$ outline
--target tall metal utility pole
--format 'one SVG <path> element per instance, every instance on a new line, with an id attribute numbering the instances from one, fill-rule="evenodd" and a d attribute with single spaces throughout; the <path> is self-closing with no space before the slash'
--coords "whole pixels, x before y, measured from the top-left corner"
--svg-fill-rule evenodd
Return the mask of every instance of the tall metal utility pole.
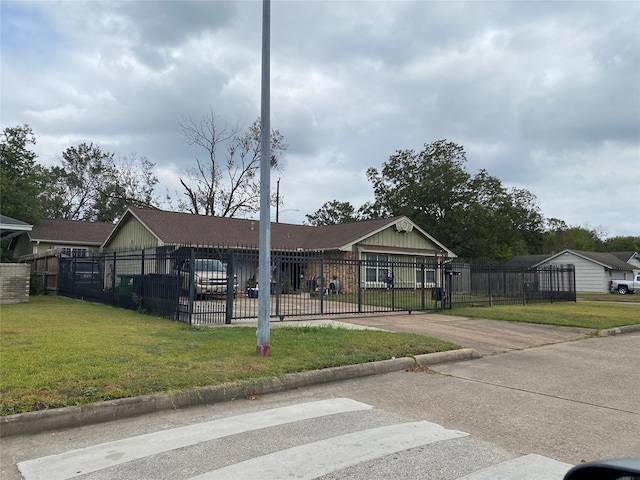
<path id="1" fill-rule="evenodd" d="M 270 246 L 271 242 L 270 217 L 270 112 L 270 0 L 263 0 L 262 51 L 261 109 L 261 147 L 260 170 L 260 219 L 259 242 L 259 265 L 258 320 L 256 354 L 263 357 L 270 356 L 270 308 L 271 264 Z"/>

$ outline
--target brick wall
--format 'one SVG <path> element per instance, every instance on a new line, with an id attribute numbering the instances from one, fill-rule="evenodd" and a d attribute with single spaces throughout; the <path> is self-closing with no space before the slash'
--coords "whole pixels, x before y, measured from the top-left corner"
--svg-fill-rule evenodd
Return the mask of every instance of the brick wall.
<path id="1" fill-rule="evenodd" d="M 11 303 L 17 303 L 28 302 L 29 296 L 30 269 L 29 265 L 22 263 L 0 263 L 0 303 L 4 304 Z"/>

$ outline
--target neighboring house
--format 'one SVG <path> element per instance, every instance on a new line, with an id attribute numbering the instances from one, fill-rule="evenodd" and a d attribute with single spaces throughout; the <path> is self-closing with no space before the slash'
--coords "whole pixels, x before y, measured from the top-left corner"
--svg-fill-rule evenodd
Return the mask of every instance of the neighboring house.
<path id="1" fill-rule="evenodd" d="M 627 251 L 625 252 L 612 252 L 617 258 L 633 266 L 634 268 L 634 273 L 640 273 L 640 253 L 632 251 Z"/>
<path id="2" fill-rule="evenodd" d="M 14 263 L 0 262 L 0 304 L 11 303 L 27 302 L 29 298 L 30 272 L 28 266 Z M 0 215 L 0 236 L 2 240 L 11 239 L 24 233 L 32 230 L 32 225 L 4 215 Z"/>
<path id="3" fill-rule="evenodd" d="M 294 252 L 350 260 L 369 260 L 372 266 L 365 272 L 370 288 L 386 287 L 382 266 L 379 272 L 373 271 L 380 262 L 428 262 L 433 265 L 435 258 L 453 258 L 455 254 L 404 216 L 390 218 L 324 226 L 310 226 L 279 223 L 271 223 L 270 227 L 272 252 Z M 152 248 L 164 250 L 167 254 L 185 245 L 207 248 L 232 248 L 237 251 L 257 252 L 259 243 L 259 220 L 194 215 L 190 214 L 137 208 L 128 208 L 102 246 L 103 250 L 115 250 L 137 248 Z M 255 276 L 257 266 L 253 263 L 237 266 L 238 276 L 242 286 L 247 279 Z M 405 287 L 415 287 L 417 281 L 415 271 L 411 278 L 407 277 Z M 167 267 L 159 265 L 157 273 L 167 273 Z M 435 271 L 430 271 L 430 278 L 435 278 Z M 306 270 L 307 277 L 314 273 Z M 326 276 L 328 272 L 316 272 Z"/>
<path id="4" fill-rule="evenodd" d="M 28 232 L 32 230 L 33 226 L 27 223 L 4 215 L 0 215 L 0 235 L 3 240 L 17 236 L 25 232 Z"/>
<path id="5" fill-rule="evenodd" d="M 99 249 L 113 228 L 113 223 L 77 221 L 58 219 L 42 219 L 34 224 L 32 230 L 23 232 L 12 239 L 13 256 L 17 259 L 22 259 L 35 254 L 41 255 L 47 253 L 60 253 L 71 256 L 85 256 L 90 252 Z"/>
<path id="6" fill-rule="evenodd" d="M 585 293 L 604 293 L 608 292 L 609 281 L 613 279 L 624 279 L 633 278 L 634 270 L 638 268 L 637 264 L 632 264 L 620 258 L 625 258 L 638 261 L 638 254 L 634 252 L 616 252 L 612 253 L 600 252 L 591 252 L 566 249 L 556 254 L 548 255 L 532 255 L 515 257 L 504 265 L 512 267 L 533 268 L 551 265 L 574 265 L 576 278 L 576 292 Z"/>

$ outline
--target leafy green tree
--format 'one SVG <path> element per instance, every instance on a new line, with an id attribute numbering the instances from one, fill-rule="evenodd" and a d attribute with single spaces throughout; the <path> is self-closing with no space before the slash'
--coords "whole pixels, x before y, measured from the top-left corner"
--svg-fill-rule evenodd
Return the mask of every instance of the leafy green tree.
<path id="1" fill-rule="evenodd" d="M 196 214 L 231 217 L 258 212 L 260 208 L 260 181 L 259 177 L 261 138 L 261 123 L 259 118 L 243 133 L 240 128 L 229 129 L 219 127 L 214 113 L 212 109 L 199 121 L 183 118 L 179 123 L 179 129 L 185 141 L 190 145 L 195 145 L 205 152 L 205 157 L 196 157 L 196 165 L 180 180 L 186 199 L 178 202 L 178 209 Z M 270 163 L 272 169 L 279 170 L 279 158 L 287 147 L 282 136 L 278 130 L 271 130 Z M 222 158 L 217 155 L 222 148 L 225 152 Z M 280 200 L 273 198 L 273 203 Z"/>
<path id="2" fill-rule="evenodd" d="M 36 143 L 34 134 L 30 126 L 25 124 L 21 126 L 8 127 L 3 131 L 0 146 L 0 210 L 2 214 L 22 221 L 32 223 L 42 217 L 41 205 L 39 201 L 45 181 L 44 169 L 35 162 L 36 154 L 28 147 Z"/>
<path id="3" fill-rule="evenodd" d="M 516 254 L 526 254 L 539 247 L 543 223 L 534 196 L 527 191 L 515 189 L 507 190 L 496 177 L 491 176 L 486 170 L 480 170 L 474 177 L 465 170 L 466 156 L 463 147 L 445 140 L 441 140 L 425 145 L 421 153 L 410 150 L 398 151 L 385 162 L 381 171 L 371 168 L 366 172 L 373 185 L 375 200 L 372 204 L 375 210 L 385 212 L 391 215 L 406 215 L 463 258 L 507 259 Z"/>
<path id="4" fill-rule="evenodd" d="M 559 252 L 565 249 L 569 249 L 585 251 L 603 251 L 603 241 L 601 238 L 602 234 L 595 229 L 591 229 L 583 227 L 569 226 L 562 220 L 555 218 L 547 219 L 547 228 L 544 234 L 543 253 Z"/>
<path id="5" fill-rule="evenodd" d="M 351 223 L 360 220 L 360 217 L 351 203 L 347 202 L 341 202 L 334 200 L 325 203 L 320 209 L 313 213 L 306 215 L 307 223 L 314 226 L 325 225 L 332 225 L 346 223 Z"/>
<path id="6" fill-rule="evenodd" d="M 537 198 L 532 193 L 525 189 L 513 188 L 509 190 L 509 195 L 511 203 L 508 215 L 512 228 L 519 233 L 520 239 L 514 241 L 512 255 L 538 254 L 546 253 L 542 251 L 543 244 L 544 218 L 537 203 Z"/>
<path id="7" fill-rule="evenodd" d="M 628 251 L 640 253 L 640 236 L 632 237 L 634 236 L 618 236 L 609 238 L 604 241 L 604 245 L 605 251 L 610 252 L 624 252 Z"/>
<path id="8" fill-rule="evenodd" d="M 128 206 L 137 206 L 156 207 L 157 201 L 153 195 L 154 187 L 159 182 L 153 171 L 154 164 L 143 157 L 139 158 L 132 156 L 116 161 L 113 153 L 105 152 L 98 146 L 91 143 L 83 143 L 70 147 L 63 152 L 59 165 L 50 168 L 43 204 L 46 215 L 50 218 L 60 218 L 74 220 L 112 222 L 118 218 Z"/>
<path id="9" fill-rule="evenodd" d="M 114 222 L 128 207 L 158 208 L 159 204 L 158 200 L 154 193 L 155 187 L 158 183 L 158 179 L 154 172 L 155 163 L 151 162 L 145 157 L 138 157 L 134 155 L 129 155 L 116 160 L 113 164 L 115 175 L 115 181 L 103 189 L 97 197 L 96 202 L 97 217 L 98 221 Z"/>
<path id="10" fill-rule="evenodd" d="M 382 209 L 394 215 L 404 214 L 418 221 L 431 232 L 438 232 L 442 235 L 448 227 L 440 222 L 446 219 L 459 219 L 467 200 L 469 175 L 464 169 L 466 156 L 463 148 L 451 142 L 440 140 L 424 146 L 424 150 L 418 153 L 412 150 L 398 151 L 385 162 L 380 173 L 374 168 L 367 169 L 367 177 L 373 184 L 375 202 L 381 205 Z"/>
<path id="11" fill-rule="evenodd" d="M 52 167 L 50 171 L 46 209 L 47 217 L 52 218 L 61 218 L 71 220 L 77 220 L 96 221 L 101 220 L 100 207 L 104 208 L 104 205 L 99 205 L 101 195 L 115 183 L 115 168 L 113 164 L 113 153 L 103 152 L 98 146 L 91 143 L 82 143 L 77 146 L 69 147 L 64 151 L 60 160 L 60 165 Z"/>

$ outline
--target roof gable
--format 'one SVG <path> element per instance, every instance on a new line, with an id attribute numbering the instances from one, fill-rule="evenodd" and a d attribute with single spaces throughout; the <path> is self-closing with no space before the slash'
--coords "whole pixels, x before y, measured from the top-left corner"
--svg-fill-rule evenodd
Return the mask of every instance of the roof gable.
<path id="1" fill-rule="evenodd" d="M 639 256 L 638 252 L 632 251 L 626 251 L 624 252 L 610 252 L 611 254 L 615 256 L 620 260 L 624 262 L 628 262 L 633 259 L 635 258 L 639 258 L 640 260 L 640 254 Z"/>
<path id="2" fill-rule="evenodd" d="M 611 253 L 605 252 L 593 252 L 565 249 L 557 254 L 550 256 L 545 260 L 538 263 L 535 266 L 557 258 L 566 253 L 568 254 L 572 254 L 612 270 L 634 270 L 633 266 L 619 259 L 618 257 Z"/>

